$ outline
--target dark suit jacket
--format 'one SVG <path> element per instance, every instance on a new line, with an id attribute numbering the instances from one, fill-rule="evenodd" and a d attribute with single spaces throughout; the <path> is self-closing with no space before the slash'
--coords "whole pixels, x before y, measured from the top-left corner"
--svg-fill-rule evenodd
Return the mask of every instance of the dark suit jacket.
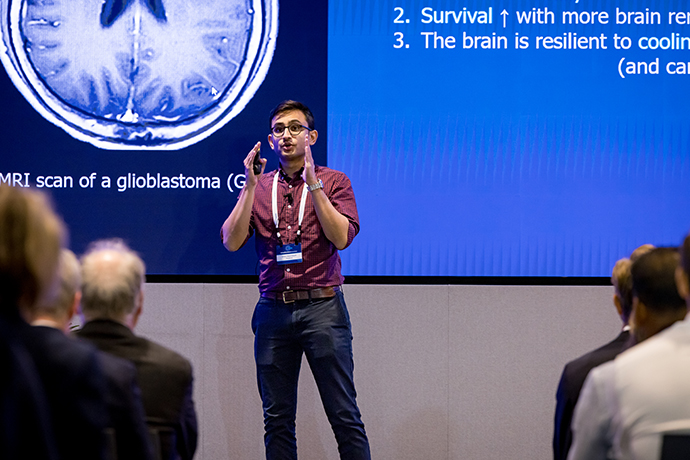
<path id="1" fill-rule="evenodd" d="M 0 458 L 7 460 L 31 459 L 52 460 L 58 459 L 58 453 L 55 443 L 44 389 L 33 361 L 18 333 L 18 327 L 29 327 L 15 312 L 0 312 Z"/>
<path id="2" fill-rule="evenodd" d="M 630 332 L 624 331 L 614 340 L 566 364 L 561 377 L 556 396 L 557 403 L 556 405 L 553 444 L 554 460 L 566 460 L 572 443 L 572 437 L 571 424 L 575 406 L 578 400 L 582 387 L 587 376 L 592 369 L 604 363 L 612 360 L 627 347 L 630 336 Z"/>
<path id="3" fill-rule="evenodd" d="M 111 320 L 100 319 L 87 322 L 81 330 L 76 333 L 78 337 L 91 341 L 101 350 L 133 362 L 137 370 L 137 379 L 141 391 L 144 409 L 149 426 L 158 425 L 167 425 L 174 428 L 176 438 L 174 442 L 179 458 L 183 460 L 191 460 L 196 449 L 198 432 L 196 414 L 192 397 L 192 384 L 193 380 L 191 363 L 179 354 L 145 338 L 137 336 L 126 326 Z"/>
<path id="4" fill-rule="evenodd" d="M 97 351 L 93 346 L 68 337 L 60 330 L 50 327 L 26 325 L 22 333 L 25 345 L 33 359 L 46 393 L 54 435 L 60 458 L 74 460 L 80 459 L 87 460 L 102 459 L 106 456 L 104 432 L 108 419 L 105 401 L 105 382 L 97 356 Z"/>
<path id="5" fill-rule="evenodd" d="M 106 379 L 106 403 L 109 415 L 109 427 L 114 430 L 116 451 L 118 460 L 153 460 L 153 452 L 148 433 L 140 390 L 137 383 L 137 377 L 135 365 L 129 361 L 99 350 L 98 356 Z"/>

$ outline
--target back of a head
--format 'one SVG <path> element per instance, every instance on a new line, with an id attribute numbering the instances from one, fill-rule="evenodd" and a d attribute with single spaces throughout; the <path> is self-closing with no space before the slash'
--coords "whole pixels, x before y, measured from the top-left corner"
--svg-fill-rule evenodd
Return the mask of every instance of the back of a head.
<path id="1" fill-rule="evenodd" d="M 679 255 L 676 249 L 663 247 L 654 249 L 641 256 L 631 266 L 633 296 L 638 298 L 651 311 L 662 314 L 686 309 L 685 301 L 679 296 L 675 281 L 675 272 L 679 262 Z"/>
<path id="2" fill-rule="evenodd" d="M 620 300 L 621 314 L 623 320 L 627 325 L 632 309 L 632 286 L 631 269 L 632 263 L 631 259 L 625 258 L 617 260 L 612 271 L 611 281 Z"/>
<path id="3" fill-rule="evenodd" d="M 62 319 L 65 315 L 69 315 L 74 302 L 75 296 L 81 289 L 81 270 L 80 265 L 74 253 L 67 249 L 63 249 L 60 255 L 58 267 L 58 289 L 56 295 L 50 300 L 38 304 L 36 311 L 38 314 L 50 317 L 54 319 Z"/>
<path id="4" fill-rule="evenodd" d="M 686 275 L 690 277 L 690 233 L 685 238 L 683 244 L 679 247 L 681 261 L 681 265 Z"/>
<path id="5" fill-rule="evenodd" d="M 82 271 L 82 311 L 87 321 L 102 318 L 121 321 L 134 310 L 144 282 L 145 266 L 141 258 L 121 240 L 117 239 L 103 240 L 92 243 L 81 259 Z"/>
<path id="6" fill-rule="evenodd" d="M 617 261 L 612 271 L 611 281 L 615 288 L 620 300 L 621 315 L 626 324 L 629 319 L 632 309 L 633 294 L 632 293 L 632 281 L 631 268 L 633 263 L 643 255 L 653 250 L 655 246 L 651 244 L 643 244 L 635 249 L 631 254 L 629 258 L 624 258 Z"/>
<path id="7" fill-rule="evenodd" d="M 635 262 L 638 259 L 643 255 L 647 253 L 656 248 L 657 247 L 651 244 L 643 244 L 635 249 L 631 254 L 630 257 L 631 262 Z"/>
<path id="8" fill-rule="evenodd" d="M 34 190 L 17 188 L 6 185 L 0 185 L 0 313 L 5 314 L 18 308 L 32 312 L 38 303 L 51 296 L 55 283 L 57 266 L 66 231 L 63 222 L 55 213 L 44 195 Z"/>

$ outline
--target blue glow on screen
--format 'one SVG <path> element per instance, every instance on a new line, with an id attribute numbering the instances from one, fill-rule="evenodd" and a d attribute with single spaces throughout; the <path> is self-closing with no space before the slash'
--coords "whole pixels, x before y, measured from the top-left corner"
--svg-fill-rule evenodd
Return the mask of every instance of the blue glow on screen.
<path id="1" fill-rule="evenodd" d="M 330 1 L 309 4 L 295 0 L 210 1 L 201 6 L 191 0 L 162 1 L 168 21 L 161 21 L 136 2 L 106 30 L 99 30 L 101 6 L 77 9 L 72 3 L 0 0 L 3 69 L 0 73 L 0 181 L 40 187 L 51 196 L 70 229 L 70 247 L 79 254 L 96 238 L 121 237 L 144 256 L 149 274 L 214 275 L 256 275 L 257 263 L 253 240 L 237 253 L 228 253 L 220 243 L 219 228 L 235 204 L 243 182 L 243 160 L 256 141 L 266 141 L 269 111 L 281 100 L 296 98 L 312 108 L 320 135 L 313 150 L 316 162 L 344 171 L 352 180 L 360 212 L 361 232 L 341 255 L 346 276 L 608 276 L 615 261 L 642 244 L 677 245 L 690 228 L 690 52 L 690 17 L 683 2 L 561 0 L 557 2 L 468 0 Z M 116 72 L 102 62 L 126 62 L 133 55 L 142 56 L 140 70 L 128 73 L 133 83 L 149 75 L 161 95 L 145 101 L 168 107 L 166 84 L 177 91 L 191 88 L 219 103 L 200 106 L 190 122 L 164 117 L 150 134 L 123 139 L 117 123 L 134 123 L 130 117 L 85 112 L 94 93 L 103 97 Z M 234 81 L 231 62 L 244 60 L 243 56 L 256 56 L 256 66 L 242 66 L 253 85 L 232 98 L 220 83 Z M 86 104 L 65 107 L 69 97 L 50 99 L 73 83 L 86 91 Z M 125 26 L 133 20 L 143 34 L 137 49 Z M 247 41 L 244 32 L 249 20 L 264 32 Z M 563 12 L 573 12 L 578 24 L 563 24 Z M 269 171 L 276 168 L 278 160 L 265 149 Z M 185 74 L 220 82 L 208 87 Z M 194 3 L 194 15 L 173 14 Z M 163 187 L 166 179 L 184 183 L 184 187 Z M 189 26 L 198 15 L 207 28 Z M 67 61 L 71 70 L 53 75 Z M 658 12 L 661 24 L 649 23 Z M 52 8 L 65 17 L 59 22 Z"/>
<path id="2" fill-rule="evenodd" d="M 679 68 L 668 63 L 690 61 L 686 50 L 639 50 L 639 37 L 669 38 L 690 36 L 688 25 L 666 25 L 676 2 L 634 2 L 580 1 L 546 2 L 555 19 L 554 24 L 516 24 L 516 11 L 545 11 L 543 2 L 426 2 L 409 1 L 375 2 L 339 1 L 329 9 L 328 109 L 329 113 L 329 166 L 345 171 L 354 183 L 362 229 L 350 248 L 342 252 L 344 271 L 351 275 L 482 276 L 608 276 L 615 261 L 642 244 L 677 245 L 690 228 L 690 140 L 688 75 L 669 74 Z M 431 11 L 486 12 L 492 7 L 493 24 L 454 24 L 425 23 Z M 598 37 L 599 49 L 543 49 L 535 49 L 537 37 L 576 37 Z M 563 12 L 609 12 L 608 24 L 561 24 Z M 463 49 L 464 37 L 506 36 L 506 49 Z M 633 23 L 645 18 L 631 14 L 631 24 L 615 24 L 617 13 L 660 11 L 661 25 Z M 631 39 L 630 49 L 615 49 L 614 35 Z M 515 36 L 529 37 L 529 49 L 515 49 Z M 510 12 L 504 29 L 500 11 Z M 442 37 L 455 36 L 454 49 Z"/>

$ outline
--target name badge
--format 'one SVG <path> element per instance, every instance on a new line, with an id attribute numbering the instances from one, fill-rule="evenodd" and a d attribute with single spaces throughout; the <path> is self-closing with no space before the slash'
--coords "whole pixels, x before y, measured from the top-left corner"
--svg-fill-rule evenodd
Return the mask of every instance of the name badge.
<path id="1" fill-rule="evenodd" d="M 278 245 L 276 249 L 276 258 L 279 265 L 298 263 L 302 262 L 302 252 L 301 243 L 295 244 Z"/>

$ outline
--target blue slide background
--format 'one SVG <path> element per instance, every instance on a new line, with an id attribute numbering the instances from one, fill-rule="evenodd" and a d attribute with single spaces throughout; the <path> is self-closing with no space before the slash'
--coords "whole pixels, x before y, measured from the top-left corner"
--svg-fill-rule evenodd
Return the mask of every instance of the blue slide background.
<path id="1" fill-rule="evenodd" d="M 614 263 L 640 244 L 677 245 L 690 228 L 690 107 L 689 75 L 666 75 L 665 62 L 690 60 L 689 50 L 641 50 L 636 47 L 639 36 L 690 36 L 690 25 L 664 25 L 668 12 L 682 6 L 677 2 L 622 2 L 579 0 L 555 2 L 503 1 L 366 2 L 353 0 L 335 2 L 329 10 L 329 166 L 348 172 L 356 191 L 362 229 L 352 246 L 341 254 L 347 275 L 495 276 L 608 276 Z M 568 31 L 583 36 L 607 36 L 607 50 L 534 49 L 535 36 L 559 36 Z M 439 10 L 493 10 L 493 24 L 422 24 L 424 6 Z M 661 11 L 662 25 L 615 25 L 616 6 L 627 11 Z M 561 25 L 561 11 L 608 11 L 609 25 Z M 508 49 L 463 49 L 462 32 L 472 36 L 506 35 Z M 547 7 L 555 13 L 555 24 L 516 25 L 515 11 Z M 619 75 L 618 62 L 623 58 L 633 62 L 660 60 L 659 75 Z M 455 49 L 426 47 L 423 32 L 456 36 Z M 613 48 L 613 33 L 631 38 L 633 45 L 627 50 Z M 530 37 L 530 48 L 514 50 L 514 34 Z M 399 31 L 410 48 L 395 49 Z M 410 23 L 394 24 L 400 12 L 397 8 Z M 505 29 L 499 12 L 509 11 Z"/>
<path id="2" fill-rule="evenodd" d="M 279 33 L 273 62 L 265 80 L 245 109 L 222 129 L 197 144 L 178 151 L 106 151 L 77 140 L 41 117 L 14 87 L 4 72 L 0 72 L 0 174 L 71 175 L 76 183 L 73 189 L 47 189 L 70 228 L 70 247 L 80 254 L 93 239 L 120 236 L 143 255 L 150 275 L 255 275 L 257 262 L 253 240 L 237 253 L 228 253 L 221 245 L 218 229 L 236 202 L 238 190 L 225 188 L 226 177 L 243 173 L 242 160 L 258 139 L 265 142 L 268 129 L 267 113 L 278 101 L 289 98 L 304 101 L 314 111 L 320 136 L 314 150 L 316 162 L 345 171 L 353 182 L 360 212 L 361 232 L 350 247 L 341 252 L 344 274 L 364 276 L 494 276 L 607 277 L 614 262 L 640 244 L 677 245 L 690 228 L 690 75 L 668 75 L 667 62 L 690 62 L 689 50 L 639 50 L 638 37 L 690 36 L 690 25 L 615 25 L 615 10 L 660 12 L 664 23 L 670 11 L 687 9 L 687 3 L 669 0 L 620 2 L 591 0 L 521 1 L 385 1 L 343 0 L 306 4 L 293 0 L 280 1 Z M 93 172 L 115 178 L 129 173 L 221 177 L 221 190 L 80 189 L 75 181 Z M 607 35 L 607 50 L 535 49 L 536 36 L 561 36 L 568 31 L 582 37 Z M 421 10 L 484 12 L 492 7 L 493 24 L 424 24 Z M 563 10 L 609 12 L 610 24 L 562 25 L 560 19 Z M 463 32 L 472 36 L 506 36 L 508 49 L 463 49 Z M 618 65 L 622 58 L 631 63 L 659 61 L 659 74 L 620 76 Z M 555 24 L 516 24 L 516 12 L 547 8 L 554 13 Z M 425 48 L 424 32 L 456 37 L 455 48 Z M 612 35 L 631 37 L 630 50 L 614 49 Z M 529 49 L 514 49 L 515 33 L 529 40 Z M 273 154 L 264 148 L 269 170 L 278 166 Z M 502 10 L 508 14 L 503 28 Z"/>

